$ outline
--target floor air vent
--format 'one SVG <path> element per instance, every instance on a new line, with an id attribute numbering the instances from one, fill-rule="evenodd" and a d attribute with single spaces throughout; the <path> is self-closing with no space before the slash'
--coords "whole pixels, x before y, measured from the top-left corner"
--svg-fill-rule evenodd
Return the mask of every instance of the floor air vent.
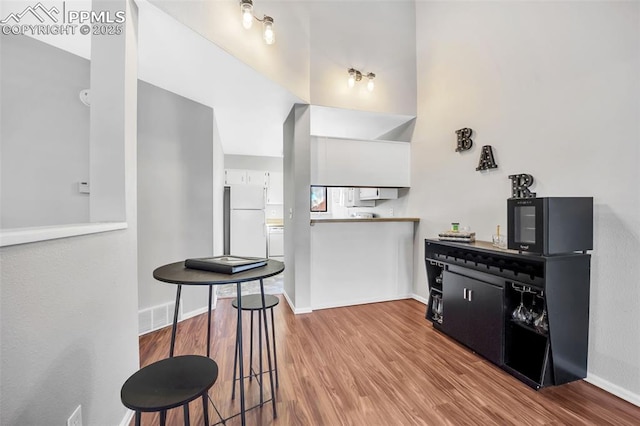
<path id="1" fill-rule="evenodd" d="M 172 325 L 175 306 L 175 302 L 170 302 L 170 303 L 149 308 L 139 311 L 139 334 L 141 335 L 167 326 Z M 179 321 L 181 317 L 179 312 Z"/>

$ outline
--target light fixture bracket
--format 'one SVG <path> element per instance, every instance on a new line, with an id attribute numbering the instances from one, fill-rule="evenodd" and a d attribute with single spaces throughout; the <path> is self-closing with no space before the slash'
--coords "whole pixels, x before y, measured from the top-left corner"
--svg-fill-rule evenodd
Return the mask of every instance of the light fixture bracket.
<path id="1" fill-rule="evenodd" d="M 348 87 L 353 89 L 355 82 L 361 81 L 364 75 L 368 80 L 367 84 L 367 88 L 370 92 L 374 90 L 375 85 L 374 80 L 376 76 L 374 73 L 370 72 L 366 73 L 366 74 L 354 68 L 349 68 L 348 71 L 349 76 L 348 81 Z"/>
<path id="2" fill-rule="evenodd" d="M 356 82 L 362 80 L 362 73 L 359 71 L 353 68 L 350 68 L 348 71 L 349 75 L 353 77 Z"/>
<path id="3" fill-rule="evenodd" d="M 248 20 L 254 19 L 259 22 L 262 23 L 265 28 L 265 33 L 264 37 L 267 44 L 274 44 L 274 38 L 273 25 L 274 21 L 273 17 L 264 14 L 262 20 L 254 14 L 253 5 L 253 0 L 240 0 L 240 4 L 243 15 L 243 19 L 247 19 L 249 14 L 251 16 Z M 251 22 L 245 22 L 244 25 L 246 30 L 251 27 Z M 269 35 L 267 37 L 267 26 Z"/>

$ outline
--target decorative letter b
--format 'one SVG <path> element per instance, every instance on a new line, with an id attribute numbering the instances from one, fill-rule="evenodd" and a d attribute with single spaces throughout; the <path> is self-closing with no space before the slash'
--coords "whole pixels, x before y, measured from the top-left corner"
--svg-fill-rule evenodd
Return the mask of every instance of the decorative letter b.
<path id="1" fill-rule="evenodd" d="M 468 128 L 464 128 L 456 130 L 457 138 L 457 145 L 456 152 L 459 152 L 469 150 L 472 146 L 472 141 L 470 138 L 472 133 L 472 129 Z"/>

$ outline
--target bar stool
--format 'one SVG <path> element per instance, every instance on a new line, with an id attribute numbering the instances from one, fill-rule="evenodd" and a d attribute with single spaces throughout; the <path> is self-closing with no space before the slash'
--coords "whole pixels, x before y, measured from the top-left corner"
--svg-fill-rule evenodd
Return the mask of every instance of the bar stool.
<path id="1" fill-rule="evenodd" d="M 135 411 L 135 426 L 141 426 L 141 412 L 160 412 L 160 425 L 165 426 L 166 422 L 166 410 L 182 406 L 184 411 L 184 425 L 190 425 L 188 403 L 199 397 L 202 397 L 203 411 L 205 425 L 209 426 L 208 405 L 208 392 L 218 378 L 218 367 L 215 361 L 207 357 L 196 355 L 186 355 L 164 359 L 144 367 L 129 377 L 122 387 L 121 392 L 121 401 L 128 408 Z"/>
<path id="2" fill-rule="evenodd" d="M 274 371 L 276 379 L 276 387 L 279 387 L 276 344 L 275 333 L 275 326 L 273 308 L 279 304 L 279 300 L 275 295 L 264 294 L 264 312 L 268 309 L 271 311 L 271 330 L 273 350 L 274 368 L 271 370 L 263 371 L 262 364 L 263 360 L 262 353 L 262 327 L 263 309 L 262 294 L 253 294 L 242 296 L 241 307 L 242 311 L 251 311 L 250 332 L 250 354 L 249 381 L 254 377 L 259 380 L 260 388 L 260 405 L 263 405 L 263 397 L 262 374 Z M 259 354 L 259 372 L 257 375 L 253 368 L 253 335 L 254 313 L 258 311 L 258 318 L 259 322 L 258 326 Z M 238 358 L 238 340 L 239 336 L 236 333 L 236 343 L 234 361 L 234 379 L 233 384 L 232 399 L 235 399 L 235 387 Z M 267 341 L 268 359 L 270 362 L 271 356 L 269 342 L 268 343 L 269 335 L 266 336 Z M 232 302 L 232 306 L 236 309 L 238 308 L 237 297 Z M 265 324 L 265 331 L 269 328 Z"/>

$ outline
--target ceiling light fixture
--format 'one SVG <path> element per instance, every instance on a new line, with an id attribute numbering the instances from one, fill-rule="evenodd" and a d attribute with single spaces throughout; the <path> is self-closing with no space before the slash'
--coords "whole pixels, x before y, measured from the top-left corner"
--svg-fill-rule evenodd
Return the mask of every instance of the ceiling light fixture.
<path id="1" fill-rule="evenodd" d="M 367 76 L 368 80 L 367 87 L 368 91 L 371 92 L 374 90 L 374 84 L 375 74 L 373 73 L 368 73 Z"/>
<path id="2" fill-rule="evenodd" d="M 356 82 L 362 81 L 363 73 L 358 70 L 353 68 L 349 68 L 348 71 L 349 76 L 348 79 L 348 87 L 353 88 Z M 367 88 L 371 93 L 374 89 L 374 80 L 376 76 L 375 74 L 370 72 L 365 75 L 368 79 Z"/>
<path id="3" fill-rule="evenodd" d="M 273 29 L 273 18 L 264 14 L 263 23 L 263 37 L 266 44 L 270 45 L 274 44 L 275 40 L 275 35 Z"/>
<path id="4" fill-rule="evenodd" d="M 250 29 L 252 26 L 254 18 L 255 19 L 263 24 L 263 38 L 266 44 L 271 45 L 275 43 L 275 34 L 273 29 L 274 19 L 267 15 L 263 15 L 262 19 L 255 16 L 253 10 L 253 0 L 240 0 L 240 6 L 242 17 L 242 21 L 244 29 Z"/>
<path id="5" fill-rule="evenodd" d="M 241 0 L 240 5 L 242 16 L 242 21 L 244 29 L 251 29 L 253 22 L 253 5 L 252 0 Z"/>
<path id="6" fill-rule="evenodd" d="M 356 81 L 360 81 L 362 79 L 362 75 L 360 71 L 353 69 L 355 68 L 350 68 L 348 71 L 349 75 L 348 82 L 348 87 L 350 88 L 354 87 Z"/>

